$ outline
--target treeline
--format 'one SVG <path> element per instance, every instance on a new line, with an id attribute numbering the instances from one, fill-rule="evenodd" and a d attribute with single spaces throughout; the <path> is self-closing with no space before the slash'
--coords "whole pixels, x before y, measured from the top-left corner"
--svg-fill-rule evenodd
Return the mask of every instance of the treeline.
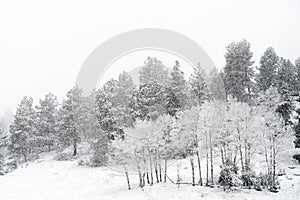
<path id="1" fill-rule="evenodd" d="M 227 46 L 225 55 L 226 65 L 222 70 L 213 69 L 206 72 L 200 64 L 194 68 L 194 73 L 186 80 L 177 60 L 170 74 L 163 62 L 155 58 L 147 58 L 139 73 L 140 84 L 136 86 L 127 72 L 122 72 L 117 80 L 112 79 L 106 83 L 99 89 L 94 91 L 88 96 L 84 96 L 82 90 L 76 86 L 67 93 L 66 97 L 60 104 L 54 95 L 49 93 L 34 107 L 32 98 L 24 97 L 18 107 L 13 122 L 10 127 L 10 137 L 1 138 L 2 148 L 7 148 L 10 156 L 21 162 L 36 159 L 41 153 L 56 150 L 62 150 L 72 145 L 72 156 L 76 156 L 78 152 L 78 144 L 85 142 L 91 144 L 91 155 L 89 164 L 96 166 L 111 164 L 124 167 L 129 184 L 129 170 L 130 166 L 139 172 L 140 187 L 144 187 L 146 182 L 153 184 L 152 169 L 156 175 L 156 182 L 166 181 L 168 159 L 177 159 L 189 157 L 193 173 L 192 185 L 195 185 L 195 166 L 199 167 L 199 185 L 203 184 L 202 176 L 206 178 L 206 185 L 213 185 L 218 182 L 225 187 L 233 186 L 234 176 L 238 176 L 238 169 L 241 168 L 240 180 L 248 187 L 259 187 L 263 185 L 272 190 L 277 190 L 276 177 L 276 157 L 281 146 L 282 137 L 294 142 L 290 131 L 290 127 L 294 128 L 296 136 L 295 145 L 299 147 L 300 135 L 299 130 L 300 122 L 294 122 L 291 117 L 292 111 L 297 111 L 293 103 L 295 98 L 299 98 L 300 74 L 300 58 L 294 63 L 286 59 L 278 57 L 272 47 L 268 48 L 260 59 L 259 66 L 254 67 L 249 43 L 245 40 L 238 42 L 234 42 Z M 254 176 L 251 166 L 251 159 L 254 153 L 254 149 L 264 155 L 267 167 L 266 178 Z M 219 155 L 222 163 L 222 168 L 219 180 L 213 180 L 214 174 L 214 154 Z M 201 174 L 201 161 L 204 157 L 206 161 L 206 175 Z M 256 137 L 261 137 L 264 142 L 255 146 Z M 139 137 L 129 137 L 128 135 L 138 133 Z M 197 158 L 195 163 L 193 156 Z M 178 177 L 177 183 L 181 182 Z M 140 137 L 144 134 L 148 136 Z"/>

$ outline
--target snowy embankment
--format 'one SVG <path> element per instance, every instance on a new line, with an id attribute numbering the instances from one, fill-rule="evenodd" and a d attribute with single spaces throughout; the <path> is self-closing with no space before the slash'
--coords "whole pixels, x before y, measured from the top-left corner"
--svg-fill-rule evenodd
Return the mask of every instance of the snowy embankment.
<path id="1" fill-rule="evenodd" d="M 132 190 L 127 190 L 126 179 L 124 175 L 104 167 L 102 168 L 94 168 L 78 166 L 77 161 L 58 161 L 52 160 L 53 156 L 49 156 L 26 166 L 20 167 L 16 170 L 4 176 L 0 176 L 0 200 L 87 200 L 128 199 L 142 200 L 159 199 L 167 200 L 188 199 L 190 200 L 197 199 L 255 199 L 271 200 L 276 199 L 300 199 L 300 165 L 294 165 L 294 169 L 287 168 L 289 166 L 284 167 L 287 174 L 280 177 L 281 189 L 278 193 L 271 193 L 267 191 L 260 192 L 255 190 L 239 189 L 232 192 L 225 192 L 220 188 L 216 187 L 214 188 L 185 185 L 181 185 L 180 188 L 171 183 L 161 183 L 146 187 L 142 189 L 138 187 L 138 179 L 137 175 L 130 175 Z M 186 180 L 190 175 L 190 167 L 187 161 L 182 161 L 180 175 Z M 169 171 L 176 171 L 176 165 L 171 165 Z M 170 177 L 175 180 L 176 175 L 171 173 Z"/>

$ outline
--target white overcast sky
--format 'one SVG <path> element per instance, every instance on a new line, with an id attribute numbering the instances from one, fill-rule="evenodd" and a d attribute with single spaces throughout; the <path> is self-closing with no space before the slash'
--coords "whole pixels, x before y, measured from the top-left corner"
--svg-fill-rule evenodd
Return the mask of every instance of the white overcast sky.
<path id="1" fill-rule="evenodd" d="M 50 91 L 62 99 L 66 92 L 73 86 L 82 63 L 93 50 L 104 41 L 117 34 L 134 29 L 143 28 L 160 28 L 169 29 L 184 34 L 198 43 L 210 56 L 218 68 L 223 67 L 225 63 L 224 55 L 226 45 L 233 41 L 245 39 L 251 43 L 255 61 L 259 59 L 265 49 L 269 46 L 273 46 L 279 55 L 294 60 L 300 56 L 300 0 L 252 0 L 248 1 L 238 0 L 234 1 L 226 0 L 208 0 L 204 1 L 198 0 L 155 0 L 147 1 L 139 0 L 135 1 L 125 0 L 94 1 L 58 0 L 46 1 L 34 0 L 0 0 L 0 115 L 8 108 L 14 109 L 24 95 L 32 96 L 36 101 Z"/>

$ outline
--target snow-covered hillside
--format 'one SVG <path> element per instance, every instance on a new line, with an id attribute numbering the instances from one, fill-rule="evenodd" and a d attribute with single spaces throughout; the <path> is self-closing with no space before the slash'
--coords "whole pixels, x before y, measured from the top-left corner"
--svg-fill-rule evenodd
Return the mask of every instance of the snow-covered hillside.
<path id="1" fill-rule="evenodd" d="M 266 191 L 259 192 L 254 190 L 240 189 L 229 192 L 225 192 L 220 188 L 216 187 L 214 188 L 186 185 L 180 185 L 180 188 L 169 182 L 165 184 L 161 183 L 146 187 L 142 189 L 138 187 L 138 176 L 130 173 L 130 178 L 132 189 L 128 191 L 125 176 L 108 168 L 93 168 L 82 166 L 78 166 L 77 161 L 57 161 L 53 160 L 53 155 L 49 155 L 33 163 L 19 168 L 11 173 L 0 177 L 0 200 L 87 200 L 126 199 L 144 200 L 159 199 L 168 200 L 187 199 L 191 200 L 196 199 L 239 199 L 243 200 L 258 199 L 271 200 L 276 199 L 287 200 L 285 199 L 293 200 L 300 199 L 300 166 L 295 164 L 284 167 L 287 174 L 280 177 L 281 188 L 278 193 L 273 193 Z M 190 167 L 187 160 L 181 160 L 181 176 L 185 179 L 190 176 Z M 170 178 L 176 180 L 176 174 L 170 174 Z M 177 167 L 173 164 L 169 169 Z M 289 169 L 292 165 L 295 169 Z"/>

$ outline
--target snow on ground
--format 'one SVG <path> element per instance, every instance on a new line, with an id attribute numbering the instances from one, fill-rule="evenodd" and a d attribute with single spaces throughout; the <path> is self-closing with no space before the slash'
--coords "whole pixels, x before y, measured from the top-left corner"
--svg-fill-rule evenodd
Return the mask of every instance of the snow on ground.
<path id="1" fill-rule="evenodd" d="M 52 160 L 53 156 L 49 156 L 34 163 L 19 168 L 11 173 L 4 176 L 0 176 L 0 200 L 101 200 L 118 199 L 150 200 L 155 199 L 172 200 L 189 199 L 187 200 L 200 199 L 232 199 L 247 200 L 256 199 L 271 200 L 275 199 L 286 200 L 293 200 L 300 199 L 300 175 L 300 166 L 294 165 L 295 169 L 285 168 L 287 175 L 280 177 L 281 189 L 278 193 L 271 193 L 267 191 L 258 192 L 254 190 L 240 189 L 233 192 L 225 192 L 220 188 L 213 188 L 185 185 L 181 185 L 180 188 L 170 182 L 165 184 L 161 183 L 146 187 L 142 189 L 138 188 L 137 175 L 130 175 L 132 190 L 127 190 L 126 179 L 124 175 L 106 168 L 94 168 L 78 166 L 77 161 L 58 161 Z M 180 173 L 185 180 L 190 176 L 190 169 L 188 165 L 189 161 L 183 161 Z M 170 167 L 170 171 L 176 171 L 175 164 Z M 175 174 L 170 174 L 171 178 L 175 180 Z"/>

